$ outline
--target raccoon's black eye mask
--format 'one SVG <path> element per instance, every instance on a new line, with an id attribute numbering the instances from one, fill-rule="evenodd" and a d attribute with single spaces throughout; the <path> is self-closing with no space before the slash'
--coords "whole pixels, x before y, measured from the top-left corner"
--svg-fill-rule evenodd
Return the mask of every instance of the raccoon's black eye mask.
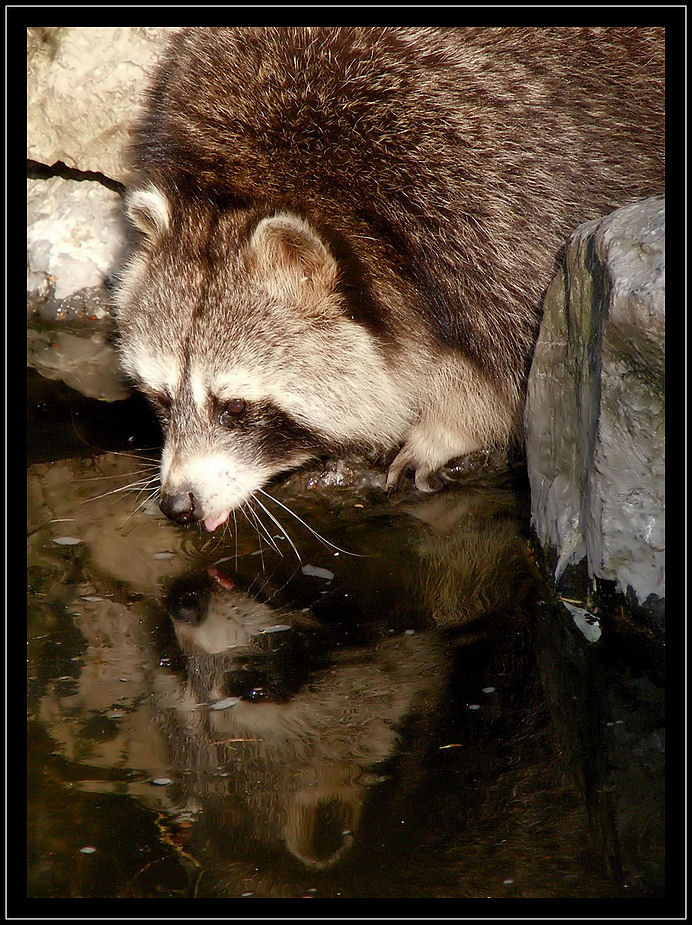
<path id="1" fill-rule="evenodd" d="M 227 430 L 238 430 L 248 435 L 252 434 L 252 438 L 256 445 L 262 449 L 265 459 L 282 459 L 286 453 L 298 450 L 314 452 L 322 448 L 324 442 L 320 435 L 313 431 L 284 411 L 271 401 L 249 401 L 238 397 L 228 400 L 215 399 L 213 403 L 212 419 Z"/>
<path id="2" fill-rule="evenodd" d="M 170 420 L 170 414 L 171 402 L 169 397 L 164 393 L 154 393 L 145 389 L 140 388 L 149 402 L 158 418 L 160 423 L 163 427 L 167 426 Z"/>

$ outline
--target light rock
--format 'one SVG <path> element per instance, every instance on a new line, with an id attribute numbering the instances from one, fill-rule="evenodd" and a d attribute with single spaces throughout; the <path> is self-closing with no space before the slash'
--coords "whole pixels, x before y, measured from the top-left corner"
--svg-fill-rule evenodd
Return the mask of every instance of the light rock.
<path id="1" fill-rule="evenodd" d="M 84 288 L 101 286 L 122 255 L 126 242 L 126 230 L 123 222 L 121 197 L 98 182 L 69 180 L 55 177 L 45 180 L 27 180 L 27 292 L 46 293 L 52 287 L 55 299 L 63 299 Z"/>
<path id="2" fill-rule="evenodd" d="M 586 559 L 590 576 L 613 581 L 624 594 L 631 588 L 639 602 L 665 597 L 664 477 L 665 461 L 664 425 L 665 201 L 658 197 L 618 209 L 606 218 L 581 225 L 568 242 L 564 264 L 548 290 L 542 324 L 529 379 L 525 421 L 527 459 L 531 488 L 533 525 L 542 544 L 557 550 L 556 579 L 567 565 Z"/>
<path id="3" fill-rule="evenodd" d="M 166 39 L 176 29 L 160 27 L 54 27 L 50 28 L 30 28 L 27 35 L 28 93 L 27 158 L 49 165 L 60 161 L 78 170 L 99 172 L 113 179 L 123 180 L 125 172 L 124 150 L 152 67 L 162 52 Z"/>

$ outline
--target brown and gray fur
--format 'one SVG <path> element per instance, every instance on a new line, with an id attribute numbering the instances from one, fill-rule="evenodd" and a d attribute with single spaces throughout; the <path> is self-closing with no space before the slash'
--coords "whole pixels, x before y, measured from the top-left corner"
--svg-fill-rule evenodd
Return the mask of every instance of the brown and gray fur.
<path id="1" fill-rule="evenodd" d="M 180 522 L 203 519 L 210 530 L 276 473 L 316 455 L 354 448 L 399 452 L 389 470 L 390 484 L 412 467 L 419 488 L 430 488 L 435 472 L 450 459 L 487 447 L 507 445 L 519 437 L 524 387 L 540 316 L 541 301 L 567 236 L 578 224 L 622 204 L 662 192 L 664 172 L 664 37 L 662 28 L 189 28 L 176 34 L 156 74 L 132 150 L 133 174 L 127 211 L 142 237 L 124 273 L 117 300 L 124 367 L 158 406 L 167 424 L 162 467 L 162 509 Z"/>

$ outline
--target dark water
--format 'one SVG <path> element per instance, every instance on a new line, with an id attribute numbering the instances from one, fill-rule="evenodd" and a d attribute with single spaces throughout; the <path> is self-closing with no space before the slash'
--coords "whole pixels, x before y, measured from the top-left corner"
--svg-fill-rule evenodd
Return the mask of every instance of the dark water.
<path id="1" fill-rule="evenodd" d="M 33 460 L 28 470 L 28 893 L 29 897 L 600 898 L 663 896 L 663 680 L 645 659 L 627 662 L 604 621 L 602 638 L 590 644 L 567 615 L 542 600 L 528 530 L 528 500 L 519 480 L 498 476 L 468 482 L 434 496 L 339 489 L 306 491 L 300 477 L 271 488 L 275 501 L 236 517 L 235 527 L 211 535 L 165 522 L 155 506 L 153 459 L 127 448 L 120 454 L 73 448 L 75 415 L 52 428 L 34 428 Z M 115 443 L 128 432 L 123 403 L 109 408 Z M 286 505 L 333 546 L 319 540 L 281 505 Z M 105 405 L 87 404 L 78 423 Z"/>

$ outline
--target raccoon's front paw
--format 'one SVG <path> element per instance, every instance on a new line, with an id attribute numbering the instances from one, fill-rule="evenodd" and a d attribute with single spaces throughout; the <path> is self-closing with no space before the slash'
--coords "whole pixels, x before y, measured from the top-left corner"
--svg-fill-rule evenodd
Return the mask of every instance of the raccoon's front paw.
<path id="1" fill-rule="evenodd" d="M 410 450 L 404 447 L 395 458 L 388 470 L 386 485 L 388 490 L 394 489 L 400 486 L 406 473 L 410 468 L 415 471 L 414 480 L 416 488 L 423 492 L 434 492 L 440 490 L 443 486 L 442 480 L 437 472 L 428 465 L 417 460 Z"/>
<path id="2" fill-rule="evenodd" d="M 415 472 L 414 481 L 417 489 L 423 492 L 427 492 L 431 493 L 439 491 L 443 488 L 445 484 L 438 471 L 424 467 L 418 467 Z"/>

